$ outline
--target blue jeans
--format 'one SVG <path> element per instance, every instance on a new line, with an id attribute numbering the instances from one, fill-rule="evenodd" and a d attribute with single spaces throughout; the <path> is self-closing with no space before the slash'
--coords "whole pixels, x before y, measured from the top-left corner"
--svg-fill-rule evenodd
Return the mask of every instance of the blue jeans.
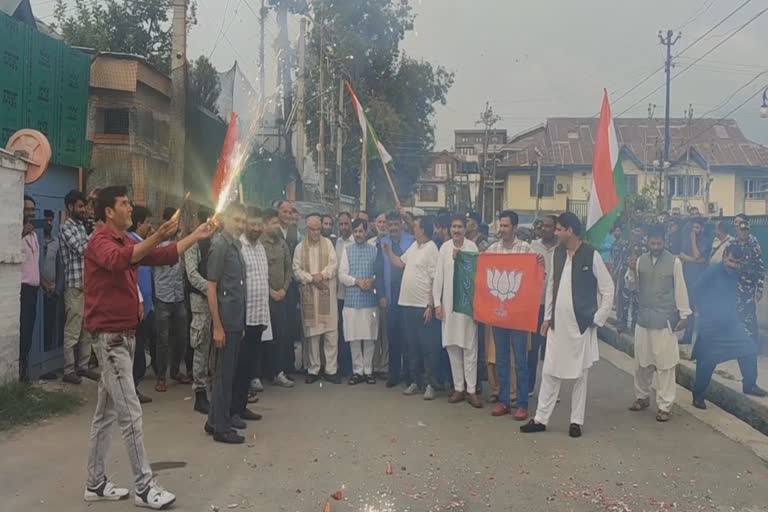
<path id="1" fill-rule="evenodd" d="M 528 332 L 493 327 L 496 351 L 496 362 L 500 385 L 499 394 L 499 400 L 508 407 L 511 405 L 509 397 L 511 384 L 510 349 L 514 350 L 516 370 L 517 394 L 517 404 L 518 408 L 528 409 L 528 392 L 529 380 L 527 344 Z"/>

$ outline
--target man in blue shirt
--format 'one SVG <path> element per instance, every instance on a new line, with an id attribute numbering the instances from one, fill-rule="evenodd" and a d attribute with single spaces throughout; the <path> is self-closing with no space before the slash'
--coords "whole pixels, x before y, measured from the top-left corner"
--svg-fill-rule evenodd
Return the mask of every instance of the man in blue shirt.
<path id="1" fill-rule="evenodd" d="M 393 266 L 389 258 L 384 254 L 382 245 L 389 245 L 396 256 L 400 256 L 414 243 L 414 237 L 403 230 L 402 220 L 399 212 L 393 211 L 386 215 L 389 231 L 389 235 L 383 237 L 377 241 L 377 259 L 376 288 L 385 291 L 379 302 L 382 308 L 387 308 L 387 334 L 389 346 L 389 378 L 385 386 L 389 388 L 397 386 L 402 378 L 407 382 L 408 368 L 406 351 L 404 349 L 404 320 L 401 309 L 398 305 L 403 274 L 402 270 Z"/>
<path id="2" fill-rule="evenodd" d="M 139 392 L 138 387 L 146 373 L 146 358 L 145 349 L 154 343 L 154 335 L 155 331 L 153 309 L 153 295 L 154 291 L 153 280 L 153 269 L 148 266 L 141 266 L 138 270 L 138 281 L 143 307 L 143 315 L 142 320 L 137 330 L 136 343 L 133 365 L 133 375 L 137 395 L 141 404 L 152 402 L 152 398 Z M 152 233 L 152 226 L 150 221 L 151 213 L 149 209 L 139 204 L 133 207 L 132 217 L 133 223 L 127 235 L 137 242 L 142 242 Z"/>
<path id="3" fill-rule="evenodd" d="M 757 345 L 748 333 L 738 313 L 737 302 L 740 269 L 743 259 L 742 249 L 737 245 L 729 245 L 725 251 L 722 263 L 710 266 L 701 276 L 692 295 L 695 307 L 698 336 L 693 346 L 692 359 L 696 359 L 696 374 L 693 390 L 693 405 L 700 409 L 706 409 L 704 395 L 718 364 L 737 358 L 743 380 L 743 392 L 748 395 L 766 397 L 766 392 L 757 386 Z"/>

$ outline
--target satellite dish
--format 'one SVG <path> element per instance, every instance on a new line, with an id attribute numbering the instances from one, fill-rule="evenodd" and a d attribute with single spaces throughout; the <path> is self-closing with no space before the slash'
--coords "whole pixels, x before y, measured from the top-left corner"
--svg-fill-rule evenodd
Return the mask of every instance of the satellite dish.
<path id="1" fill-rule="evenodd" d="M 23 129 L 13 134 L 10 138 L 6 147 L 7 151 L 21 158 L 27 165 L 27 170 L 25 178 L 25 183 L 30 184 L 39 180 L 44 174 L 48 167 L 51 158 L 52 152 L 50 144 L 47 138 L 39 131 L 28 129 Z"/>

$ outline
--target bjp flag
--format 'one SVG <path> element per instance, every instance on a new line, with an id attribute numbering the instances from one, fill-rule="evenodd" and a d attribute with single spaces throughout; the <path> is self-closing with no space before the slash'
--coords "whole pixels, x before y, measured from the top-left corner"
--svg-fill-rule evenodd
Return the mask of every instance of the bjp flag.
<path id="1" fill-rule="evenodd" d="M 478 257 L 473 308 L 475 319 L 479 322 L 492 326 L 530 332 L 535 332 L 538 324 L 538 316 L 544 283 L 544 267 L 540 265 L 536 254 L 492 254 L 484 253 Z"/>

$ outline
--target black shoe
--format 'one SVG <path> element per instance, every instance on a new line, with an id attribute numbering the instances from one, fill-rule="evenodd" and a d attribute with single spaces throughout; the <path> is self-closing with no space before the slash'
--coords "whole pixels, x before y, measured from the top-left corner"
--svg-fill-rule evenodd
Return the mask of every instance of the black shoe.
<path id="1" fill-rule="evenodd" d="M 244 436 L 238 434 L 234 432 L 228 432 L 223 434 L 219 433 L 214 433 L 213 436 L 214 441 L 227 444 L 243 444 L 245 440 Z"/>
<path id="2" fill-rule="evenodd" d="M 571 423 L 569 429 L 569 436 L 573 438 L 578 438 L 582 436 L 582 430 L 580 425 L 573 423 Z"/>
<path id="3" fill-rule="evenodd" d="M 376 377 L 372 375 L 369 375 L 365 377 L 365 382 L 370 385 L 375 385 L 377 381 L 376 382 Z"/>
<path id="4" fill-rule="evenodd" d="M 262 415 L 254 412 L 249 409 L 246 408 L 244 411 L 239 414 L 239 417 L 244 420 L 251 421 L 259 421 L 262 419 Z"/>
<path id="5" fill-rule="evenodd" d="M 527 424 L 521 426 L 519 430 L 523 433 L 537 433 L 546 431 L 546 425 L 538 423 L 534 420 L 530 420 Z"/>
<path id="6" fill-rule="evenodd" d="M 341 384 L 341 377 L 338 371 L 337 373 L 336 373 L 332 375 L 325 375 L 324 378 L 327 381 L 334 384 Z"/>
<path id="7" fill-rule="evenodd" d="M 399 381 L 395 380 L 388 380 L 386 383 L 386 388 L 390 389 L 395 387 L 399 385 Z"/>
<path id="8" fill-rule="evenodd" d="M 234 428 L 242 430 L 247 428 L 247 425 L 243 419 L 238 415 L 233 415 L 231 419 L 232 425 Z"/>
<path id="9" fill-rule="evenodd" d="M 207 421 L 206 421 L 204 426 L 204 430 L 207 435 L 213 435 L 215 431 L 214 432 L 214 427 L 210 425 L 211 424 Z M 233 429 L 230 429 L 230 432 L 235 433 L 237 432 Z"/>
<path id="10" fill-rule="evenodd" d="M 210 404 L 205 390 L 198 390 L 195 394 L 194 410 L 202 414 L 209 414 Z"/>
<path id="11" fill-rule="evenodd" d="M 357 374 L 353 374 L 350 378 L 348 382 L 349 385 L 356 385 L 361 383 L 365 381 L 365 377 L 361 375 Z"/>
<path id="12" fill-rule="evenodd" d="M 312 384 L 318 381 L 320 377 L 318 376 L 320 375 L 308 374 L 305 380 L 305 383 L 308 384 Z"/>
<path id="13" fill-rule="evenodd" d="M 743 393 L 750 396 L 760 397 L 764 397 L 768 396 L 768 392 L 767 392 L 756 385 L 751 387 L 743 389 Z"/>
<path id="14" fill-rule="evenodd" d="M 693 406 L 697 408 L 702 410 L 706 410 L 707 408 L 706 404 L 703 398 L 693 396 Z"/>

